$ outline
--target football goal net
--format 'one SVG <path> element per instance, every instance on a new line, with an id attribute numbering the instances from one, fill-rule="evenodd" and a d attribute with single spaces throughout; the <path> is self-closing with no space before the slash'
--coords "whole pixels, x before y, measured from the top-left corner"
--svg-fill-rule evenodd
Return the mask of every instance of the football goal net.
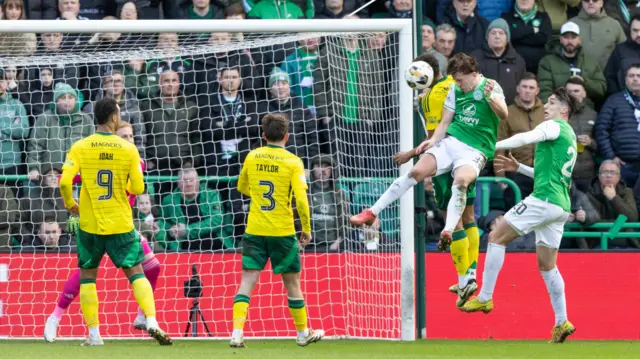
<path id="1" fill-rule="evenodd" d="M 67 151 L 74 142 L 95 132 L 94 103 L 101 98 L 114 98 L 119 103 L 121 118 L 132 126 L 117 133 L 134 142 L 145 164 L 146 195 L 139 196 L 133 207 L 135 227 L 147 239 L 161 268 L 154 288 L 159 323 L 172 337 L 229 338 L 232 330 L 232 306 L 242 270 L 242 240 L 250 202 L 236 190 L 236 180 L 248 151 L 265 145 L 259 123 L 267 113 L 284 113 L 289 119 L 289 136 L 286 149 L 300 157 L 305 165 L 314 241 L 302 251 L 302 288 L 308 309 L 310 328 L 324 328 L 328 337 L 414 340 L 414 219 L 412 191 L 383 213 L 374 225 L 359 230 L 349 225 L 348 217 L 372 205 L 396 176 L 409 173 L 410 163 L 397 168 L 391 160 L 394 152 L 413 148 L 413 93 L 401 78 L 412 59 L 411 20 L 342 20 L 90 21 L 0 21 L 0 115 L 3 170 L 0 179 L 0 281 L 0 338 L 42 338 L 46 321 L 53 316 L 59 321 L 58 339 L 84 337 L 86 332 L 72 276 L 77 275 L 76 238 L 67 228 L 68 216 L 57 185 Z M 134 329 L 138 309 L 125 275 L 104 257 L 98 276 L 101 333 L 104 338 L 143 338 L 145 333 Z M 295 337 L 284 285 L 268 264 L 251 298 L 245 332 L 247 338 Z M 148 253 L 143 267 L 150 272 L 156 263 Z M 73 186 L 76 197 L 80 190 L 81 182 Z"/>

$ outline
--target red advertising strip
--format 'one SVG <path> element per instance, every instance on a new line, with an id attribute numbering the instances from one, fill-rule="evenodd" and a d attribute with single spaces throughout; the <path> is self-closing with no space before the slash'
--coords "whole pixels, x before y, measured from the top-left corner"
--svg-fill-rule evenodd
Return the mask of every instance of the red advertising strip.
<path id="1" fill-rule="evenodd" d="M 329 336 L 344 336 L 398 338 L 400 333 L 399 308 L 400 296 L 400 259 L 398 254 L 305 254 L 303 258 L 303 289 L 312 327 L 326 329 Z M 489 315 L 460 313 L 455 307 L 455 296 L 446 290 L 457 279 L 449 254 L 430 254 L 426 255 L 427 271 L 427 337 L 435 339 L 548 339 L 554 319 L 546 288 L 537 268 L 535 253 L 508 253 L 494 294 L 495 308 Z M 640 297 L 640 253 L 560 253 L 559 266 L 565 280 L 569 317 L 578 329 L 573 339 L 640 340 L 640 312 L 638 308 Z M 212 335 L 218 337 L 229 337 L 231 328 L 231 307 L 239 279 L 241 266 L 238 254 L 170 254 L 157 256 L 163 265 L 161 276 L 155 293 L 159 320 L 173 336 L 183 337 L 192 301 L 183 296 L 184 281 L 191 276 L 191 264 L 197 264 L 204 290 L 200 305 Z M 0 336 L 17 337 L 42 337 L 44 322 L 54 307 L 63 284 L 75 267 L 75 255 L 16 255 L 0 254 Z M 122 273 L 105 260 L 97 284 L 100 298 L 101 330 L 103 336 L 131 337 L 144 335 L 131 327 L 137 308 L 128 282 Z M 295 335 L 287 305 L 287 298 L 279 277 L 265 270 L 252 298 L 246 330 L 247 336 L 276 337 Z M 77 299 L 68 310 L 60 325 L 59 336 L 80 337 L 86 334 Z M 203 337 L 204 329 L 200 324 L 199 335 Z M 481 254 L 480 265 L 485 260 Z"/>

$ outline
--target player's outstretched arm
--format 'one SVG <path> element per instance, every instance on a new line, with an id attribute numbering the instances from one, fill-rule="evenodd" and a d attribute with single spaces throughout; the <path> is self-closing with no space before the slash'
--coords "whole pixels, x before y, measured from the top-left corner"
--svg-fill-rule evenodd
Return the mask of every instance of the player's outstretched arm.
<path id="1" fill-rule="evenodd" d="M 126 189 L 128 193 L 135 195 L 139 195 L 143 193 L 145 188 L 144 179 L 143 175 L 141 162 L 139 154 L 136 147 L 132 146 L 130 153 L 133 158 L 131 160 L 131 165 L 129 173 L 129 179 Z"/>
<path id="2" fill-rule="evenodd" d="M 515 135 L 507 139 L 497 142 L 496 146 L 496 150 L 505 150 L 545 141 L 551 141 L 557 139 L 560 133 L 560 125 L 551 119 L 540 124 L 533 130 Z"/>
<path id="3" fill-rule="evenodd" d="M 493 80 L 488 80 L 485 85 L 484 92 L 488 102 L 493 112 L 503 121 L 507 119 L 508 115 L 508 107 L 505 100 L 503 90 L 497 82 Z"/>
<path id="4" fill-rule="evenodd" d="M 69 151 L 62 168 L 62 175 L 60 181 L 60 191 L 64 201 L 66 208 L 70 209 L 78 205 L 77 204 L 73 196 L 73 184 L 74 178 L 80 169 L 77 155 L 79 152 L 76 145 L 74 144 Z"/>

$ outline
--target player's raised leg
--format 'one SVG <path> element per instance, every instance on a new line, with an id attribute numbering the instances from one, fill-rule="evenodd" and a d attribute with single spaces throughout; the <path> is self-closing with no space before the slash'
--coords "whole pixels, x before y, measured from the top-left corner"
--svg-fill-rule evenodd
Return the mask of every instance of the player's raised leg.
<path id="1" fill-rule="evenodd" d="M 141 265 L 145 276 L 149 282 L 151 286 L 153 291 L 155 292 L 157 280 L 159 276 L 161 268 L 160 262 L 156 258 L 147 241 L 144 237 L 141 237 L 141 242 L 144 252 L 145 258 Z M 146 320 L 145 315 L 141 308 L 138 308 L 138 312 L 136 317 L 134 321 L 134 328 L 140 330 L 146 330 Z"/>
<path id="2" fill-rule="evenodd" d="M 434 175 L 436 171 L 436 159 L 433 154 L 428 153 L 423 155 L 407 175 L 402 176 L 396 179 L 371 208 L 365 210 L 359 214 L 351 217 L 350 220 L 351 224 L 355 226 L 370 225 L 374 222 L 379 213 L 399 198 L 411 188 L 419 182 L 423 181 L 426 177 Z"/>
<path id="3" fill-rule="evenodd" d="M 57 329 L 60 321 L 65 311 L 78 295 L 80 291 L 80 269 L 74 271 L 65 283 L 63 289 L 60 294 L 55 309 L 47 319 L 44 332 L 45 341 L 50 342 L 56 341 L 57 333 Z"/>
<path id="4" fill-rule="evenodd" d="M 447 206 L 447 213 L 445 222 L 445 226 L 441 234 L 441 240 L 446 240 L 451 241 L 453 232 L 458 224 L 461 218 L 463 212 L 467 206 L 467 190 L 476 180 L 481 169 L 481 166 L 463 165 L 453 170 L 454 178 L 451 190 L 451 198 Z"/>

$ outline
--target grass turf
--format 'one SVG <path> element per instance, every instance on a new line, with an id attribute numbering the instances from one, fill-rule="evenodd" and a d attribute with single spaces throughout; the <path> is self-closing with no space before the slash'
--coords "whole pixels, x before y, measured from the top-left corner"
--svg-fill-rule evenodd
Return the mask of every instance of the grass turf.
<path id="1" fill-rule="evenodd" d="M 640 342 L 582 341 L 570 341 L 561 345 L 553 345 L 539 341 L 465 341 L 423 340 L 409 343 L 377 341 L 324 341 L 305 348 L 298 348 L 293 340 L 264 341 L 247 339 L 248 349 L 229 349 L 227 341 L 178 341 L 171 347 L 161 347 L 152 341 L 106 341 L 104 347 L 79 347 L 80 341 L 60 341 L 49 345 L 41 341 L 15 341 L 1 340 L 0 345 L 0 357 L 14 359 L 30 358 L 63 359 L 142 359 L 239 358 L 313 359 L 318 358 L 355 359 L 391 358 L 448 359 L 548 359 L 552 358 L 565 359 L 613 358 L 617 359 L 640 358 Z"/>

